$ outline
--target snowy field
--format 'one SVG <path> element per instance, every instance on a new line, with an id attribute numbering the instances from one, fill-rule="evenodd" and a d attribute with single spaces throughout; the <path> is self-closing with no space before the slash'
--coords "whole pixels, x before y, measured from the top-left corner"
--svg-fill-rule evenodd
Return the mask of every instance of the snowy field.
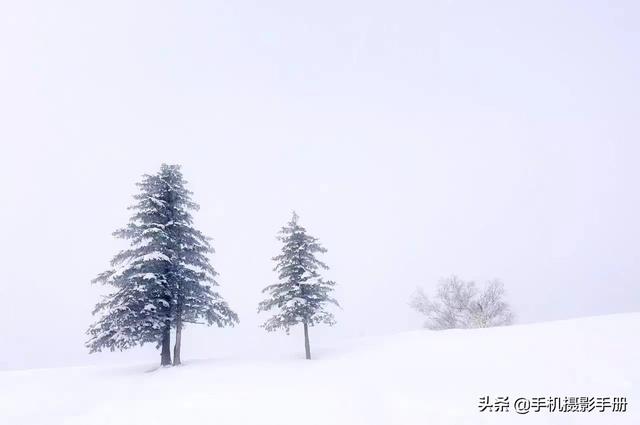
<path id="1" fill-rule="evenodd" d="M 260 360 L 260 352 L 252 358 L 225 358 L 186 362 L 183 367 L 158 369 L 153 364 L 123 367 L 84 367 L 0 372 L 0 425 L 20 425 L 185 424 L 309 425 L 444 424 L 638 424 L 637 386 L 640 382 L 640 313 L 479 330 L 430 331 L 424 330 L 383 337 L 357 340 L 339 346 L 318 348 L 312 361 L 294 358 L 286 360 Z M 549 413 L 479 412 L 478 404 L 481 396 L 518 398 L 580 396 L 605 397 L 626 397 L 629 404 L 626 413 Z"/>

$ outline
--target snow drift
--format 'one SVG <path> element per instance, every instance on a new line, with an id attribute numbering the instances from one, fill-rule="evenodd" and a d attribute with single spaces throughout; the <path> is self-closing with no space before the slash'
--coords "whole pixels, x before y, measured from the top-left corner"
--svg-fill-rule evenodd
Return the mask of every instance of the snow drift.
<path id="1" fill-rule="evenodd" d="M 301 359 L 265 360 L 259 352 L 250 357 L 187 361 L 182 367 L 158 369 L 151 366 L 62 368 L 0 372 L 0 423 L 10 425 L 194 424 L 304 425 L 449 424 L 640 424 L 636 396 L 640 375 L 640 317 L 638 313 L 478 330 L 427 331 L 423 330 L 390 336 L 357 340 L 316 350 L 312 362 Z M 627 412 L 553 413 L 480 412 L 478 400 L 482 397 L 563 397 L 568 396 L 627 397 Z"/>

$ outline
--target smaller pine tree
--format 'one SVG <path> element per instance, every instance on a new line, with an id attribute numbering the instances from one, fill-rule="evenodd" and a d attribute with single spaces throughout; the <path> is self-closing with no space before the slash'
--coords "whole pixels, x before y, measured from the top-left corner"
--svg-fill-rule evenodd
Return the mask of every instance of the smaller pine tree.
<path id="1" fill-rule="evenodd" d="M 336 282 L 324 280 L 319 273 L 319 269 L 328 270 L 328 266 L 316 258 L 316 253 L 323 253 L 327 251 L 315 237 L 308 235 L 306 229 L 298 224 L 298 216 L 294 211 L 292 218 L 281 230 L 277 238 L 283 243 L 281 254 L 273 258 L 276 263 L 274 271 L 278 273 L 279 282 L 265 287 L 262 292 L 268 294 L 269 298 L 259 303 L 258 311 L 268 311 L 274 309 L 278 311 L 261 326 L 266 330 L 271 332 L 282 328 L 288 333 L 293 326 L 303 323 L 306 359 L 311 359 L 308 327 L 322 323 L 330 325 L 336 324 L 333 314 L 325 310 L 326 304 L 333 304 L 339 306 L 338 302 L 330 295 L 334 288 Z"/>

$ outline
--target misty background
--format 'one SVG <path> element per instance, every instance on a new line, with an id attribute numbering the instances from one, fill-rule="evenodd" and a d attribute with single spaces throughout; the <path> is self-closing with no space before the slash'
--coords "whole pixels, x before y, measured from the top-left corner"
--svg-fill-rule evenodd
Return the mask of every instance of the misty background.
<path id="1" fill-rule="evenodd" d="M 441 278 L 452 274 L 480 283 L 496 277 L 503 281 L 519 323 L 640 310 L 639 80 L 640 4 L 633 1 L 468 1 L 184 2 L 153 1 L 69 2 L 0 1 L 0 272 L 0 368 L 44 367 L 109 362 L 158 361 L 152 346 L 120 354 L 89 355 L 83 345 L 101 289 L 89 283 L 124 245 L 110 234 L 126 223 L 139 176 L 156 172 L 162 162 L 180 164 L 201 210 L 195 214 L 195 226 L 214 239 L 212 263 L 219 273 L 220 292 L 241 318 L 239 328 L 223 329 L 189 326 L 183 340 L 183 359 L 267 352 L 270 347 L 298 357 L 303 350 L 300 328 L 290 335 L 268 334 L 258 327 L 268 316 L 255 313 L 263 287 L 275 281 L 272 258 L 280 248 L 275 236 L 295 208 L 302 224 L 329 250 L 322 258 L 331 268 L 324 276 L 337 282 L 337 326 L 311 328 L 312 350 L 324 342 L 418 329 L 424 320 L 407 305 L 418 285 L 431 293 Z"/>

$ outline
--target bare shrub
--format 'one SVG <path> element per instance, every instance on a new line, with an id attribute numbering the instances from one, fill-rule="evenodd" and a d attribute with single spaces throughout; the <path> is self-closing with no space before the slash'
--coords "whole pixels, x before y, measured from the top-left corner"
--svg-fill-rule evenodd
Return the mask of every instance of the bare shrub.
<path id="1" fill-rule="evenodd" d="M 435 330 L 452 329 L 480 328 L 509 325 L 513 323 L 514 317 L 509 305 L 504 299 L 505 293 L 503 284 L 497 280 L 489 281 L 483 289 L 478 289 L 473 281 L 466 282 L 455 276 L 440 280 L 433 302 L 420 288 L 413 296 L 410 303 L 411 307 L 426 316 L 425 327 Z"/>

